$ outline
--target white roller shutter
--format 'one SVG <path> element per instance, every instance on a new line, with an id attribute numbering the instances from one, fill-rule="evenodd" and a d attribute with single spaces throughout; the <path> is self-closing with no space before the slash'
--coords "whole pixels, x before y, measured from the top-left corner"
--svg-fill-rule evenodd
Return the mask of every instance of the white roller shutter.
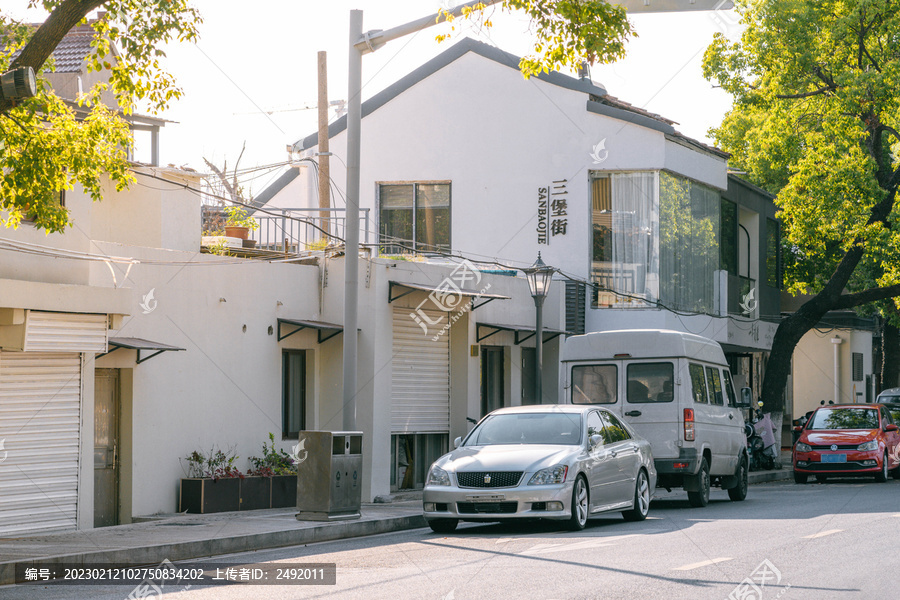
<path id="1" fill-rule="evenodd" d="M 78 481 L 81 384 L 81 358 L 79 353 L 28 353 L 0 352 L 0 437 L 4 448 L 0 453 L 0 537 L 51 530 L 75 530 Z"/>
<path id="2" fill-rule="evenodd" d="M 450 406 L 450 360 L 449 331 L 433 342 L 434 332 L 424 333 L 421 327 L 410 316 L 411 309 L 395 307 L 393 317 L 392 400 L 392 411 L 391 420 L 393 433 L 427 433 L 449 432 Z M 444 316 L 442 323 L 447 323 L 447 314 L 434 311 L 425 311 L 432 322 Z"/>
<path id="3" fill-rule="evenodd" d="M 101 353 L 107 351 L 108 318 L 106 314 L 90 314 L 58 313 L 35 311 L 28 311 L 24 350 L 31 352 L 84 352 Z"/>

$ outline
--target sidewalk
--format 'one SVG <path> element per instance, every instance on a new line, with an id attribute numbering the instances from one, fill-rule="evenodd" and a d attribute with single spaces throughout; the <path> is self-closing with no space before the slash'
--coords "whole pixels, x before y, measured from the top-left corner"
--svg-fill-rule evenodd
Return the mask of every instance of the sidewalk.
<path id="1" fill-rule="evenodd" d="M 71 564 L 100 563 L 157 564 L 166 559 L 173 561 L 350 538 L 425 527 L 426 523 L 422 515 L 421 492 L 396 495 L 390 503 L 362 504 L 360 519 L 334 522 L 296 521 L 294 508 L 272 509 L 202 515 L 175 514 L 144 518 L 138 523 L 74 532 L 15 538 L 0 538 L 0 586 L 14 583 L 16 565 L 39 566 L 51 563 L 67 563 Z M 791 478 L 790 468 L 778 470 L 751 472 L 748 477 L 751 484 Z"/>

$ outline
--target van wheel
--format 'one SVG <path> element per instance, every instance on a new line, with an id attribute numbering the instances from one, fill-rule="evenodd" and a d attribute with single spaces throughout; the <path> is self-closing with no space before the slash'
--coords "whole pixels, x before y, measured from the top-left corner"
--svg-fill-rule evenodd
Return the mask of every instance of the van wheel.
<path id="1" fill-rule="evenodd" d="M 741 456 L 739 463 L 737 474 L 738 479 L 738 483 L 735 487 L 728 489 L 729 498 L 733 501 L 742 501 L 746 498 L 748 490 L 748 470 L 747 459 L 745 456 Z"/>
<path id="2" fill-rule="evenodd" d="M 688 498 L 689 502 L 692 507 L 704 507 L 708 505 L 711 485 L 709 471 L 709 466 L 706 458 L 702 458 L 699 475 L 700 479 L 700 489 L 695 492 L 688 492 Z"/>

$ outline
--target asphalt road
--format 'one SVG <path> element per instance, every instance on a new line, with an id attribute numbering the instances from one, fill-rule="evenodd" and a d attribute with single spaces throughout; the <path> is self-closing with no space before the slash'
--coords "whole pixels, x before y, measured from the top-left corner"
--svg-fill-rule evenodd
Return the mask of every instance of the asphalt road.
<path id="1" fill-rule="evenodd" d="M 651 504 L 650 518 L 643 523 L 626 523 L 617 515 L 593 519 L 582 533 L 564 532 L 550 524 L 463 524 L 453 535 L 437 535 L 423 529 L 345 541 L 218 557 L 214 561 L 246 564 L 272 561 L 297 566 L 312 563 L 336 563 L 336 585 L 320 586 L 234 584 L 212 587 L 164 586 L 165 599 L 215 600 L 322 598 L 431 598 L 437 600 L 492 599 L 730 599 L 737 600 L 883 598 L 900 598 L 900 480 L 878 485 L 870 480 L 846 481 L 801 485 L 782 482 L 752 486 L 746 502 L 731 503 L 724 492 L 713 491 L 711 504 L 704 509 L 689 508 L 685 493 L 663 494 Z M 123 599 L 132 594 L 133 586 L 40 585 L 0 588 L 0 598 L 47 599 Z"/>

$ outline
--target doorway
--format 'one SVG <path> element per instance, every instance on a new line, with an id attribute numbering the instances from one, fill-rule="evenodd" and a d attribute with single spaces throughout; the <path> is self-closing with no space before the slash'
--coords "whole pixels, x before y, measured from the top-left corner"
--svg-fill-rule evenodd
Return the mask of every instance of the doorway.
<path id="1" fill-rule="evenodd" d="M 481 346 L 481 417 L 504 406 L 504 347 Z"/>
<path id="2" fill-rule="evenodd" d="M 119 504 L 119 463 L 118 459 L 119 445 L 120 383 L 120 374 L 118 369 L 95 369 L 94 445 L 94 527 L 104 527 L 118 524 L 119 520 L 118 508 Z"/>

